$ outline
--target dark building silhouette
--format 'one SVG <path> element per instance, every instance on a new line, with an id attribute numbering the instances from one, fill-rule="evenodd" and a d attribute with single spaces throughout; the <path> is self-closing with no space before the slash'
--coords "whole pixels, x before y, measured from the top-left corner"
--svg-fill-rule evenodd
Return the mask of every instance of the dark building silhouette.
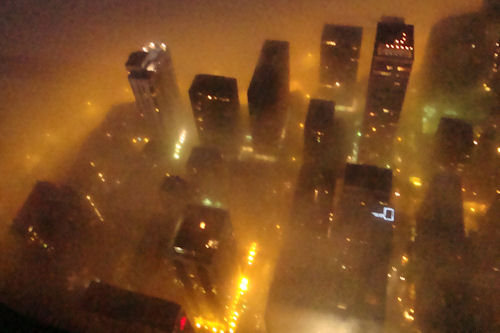
<path id="1" fill-rule="evenodd" d="M 4 304 L 0 302 L 0 327 L 3 332 L 36 333 L 69 333 L 68 331 L 60 329 L 56 327 L 47 325 L 42 323 L 35 319 L 24 315 L 18 312 Z"/>
<path id="2" fill-rule="evenodd" d="M 194 329 L 182 308 L 179 304 L 167 301 L 162 299 L 141 294 L 104 283 L 92 282 L 85 291 L 82 300 L 82 305 L 83 309 L 91 313 L 95 314 L 97 318 L 91 318 L 89 325 L 91 330 L 100 331 L 108 330 L 113 332 L 118 331 L 126 331 L 145 332 L 153 329 L 157 329 L 163 332 L 176 333 L 184 332 L 189 333 L 194 333 Z"/>
<path id="3" fill-rule="evenodd" d="M 334 256 L 337 263 L 336 270 L 332 274 L 340 311 L 348 315 L 379 326 L 383 321 L 385 313 L 387 278 L 388 266 L 392 248 L 393 228 L 395 221 L 395 212 L 390 203 L 392 184 L 392 171 L 368 165 L 346 164 L 343 187 L 335 214 L 331 234 L 335 249 Z"/>
<path id="4" fill-rule="evenodd" d="M 330 97 L 339 104 L 348 106 L 352 105 L 355 86 L 357 80 L 358 62 L 360 54 L 362 35 L 362 27 L 335 25 L 326 24 L 323 28 L 321 39 L 320 56 L 320 82 L 324 88 L 328 88 Z"/>
<path id="5" fill-rule="evenodd" d="M 304 228 L 316 232 L 318 236 L 326 237 L 331 226 L 333 213 L 333 199 L 335 187 L 335 175 L 333 171 L 328 169 L 322 168 L 312 164 L 304 164 L 300 170 L 293 201 L 291 217 L 293 226 L 300 228 Z"/>
<path id="6" fill-rule="evenodd" d="M 433 160 L 442 166 L 454 169 L 460 164 L 464 163 L 470 156 L 473 146 L 473 130 L 471 125 L 464 121 L 459 119 L 445 118 L 441 118 L 435 137 Z"/>
<path id="7" fill-rule="evenodd" d="M 473 241 L 474 250 L 473 256 L 469 256 L 468 269 L 474 271 L 471 282 L 475 304 L 473 308 L 476 324 L 476 331 L 491 332 L 497 331 L 500 327 L 500 301 L 497 296 L 500 291 L 500 286 L 498 282 L 500 279 L 500 248 L 498 245 L 500 242 L 500 195 L 496 194 L 491 203 L 481 224 L 477 233 L 471 237 Z"/>
<path id="8" fill-rule="evenodd" d="M 154 130 L 155 135 L 160 138 L 171 133 L 176 134 L 182 116 L 179 109 L 179 92 L 169 49 L 164 44 L 150 43 L 141 50 L 131 53 L 125 65 L 128 72 L 128 79 L 136 100 L 136 104 L 140 115 Z"/>
<path id="9" fill-rule="evenodd" d="M 378 23 L 368 86 L 365 110 L 363 116 L 362 135 L 360 145 L 359 162 L 383 166 L 391 163 L 392 144 L 396 131 L 405 96 L 414 58 L 414 38 L 413 25 L 406 25 L 403 18 L 383 17 L 382 21 Z"/>
<path id="10" fill-rule="evenodd" d="M 500 13 L 498 0 L 486 0 L 479 11 L 444 18 L 435 24 L 431 30 L 422 67 L 423 73 L 422 94 L 420 98 L 421 117 L 424 132 L 431 133 L 435 130 L 441 117 L 458 117 L 467 121 L 474 125 L 484 120 L 492 113 L 498 114 L 500 103 L 499 66 L 500 28 L 499 21 Z"/>
<path id="11" fill-rule="evenodd" d="M 85 197 L 69 187 L 48 182 L 38 181 L 33 188 L 14 220 L 12 227 L 25 238 L 30 246 L 53 256 L 67 255 L 71 253 L 75 261 L 81 250 L 82 243 L 89 235 L 90 227 L 102 222 L 102 217 L 92 204 L 90 196 Z"/>
<path id="12" fill-rule="evenodd" d="M 227 211 L 221 209 L 199 205 L 188 205 L 177 227 L 170 251 L 172 260 L 177 272 L 177 275 L 189 292 L 195 295 L 195 301 L 202 309 L 205 305 L 212 311 L 218 312 L 223 310 L 222 303 L 232 290 L 232 282 L 236 278 L 235 274 L 237 270 L 237 248 L 229 215 Z"/>
<path id="13" fill-rule="evenodd" d="M 335 105 L 333 101 L 328 101 L 315 99 L 311 99 L 306 117 L 304 129 L 304 162 L 313 162 L 325 166 L 330 166 L 333 159 L 333 155 L 335 151 L 335 142 L 334 131 L 335 127 L 334 116 L 334 109 Z"/>
<path id="14" fill-rule="evenodd" d="M 285 134 L 285 123 L 287 115 L 289 99 L 289 43 L 285 41 L 279 41 L 267 40 L 262 47 L 258 62 L 248 89 L 248 100 L 251 125 L 252 138 L 255 150 L 259 152 L 272 153 L 276 152 Z"/>
<path id="15" fill-rule="evenodd" d="M 213 204 L 220 207 L 221 203 L 226 203 L 228 192 L 228 169 L 224 158 L 219 149 L 211 147 L 195 147 L 193 148 L 186 164 L 186 173 L 187 179 L 193 186 L 194 194 L 195 198 L 198 198 L 209 205 Z"/>
<path id="16" fill-rule="evenodd" d="M 238 128 L 239 112 L 239 104 L 237 83 L 236 79 L 232 78 L 212 75 L 198 74 L 194 79 L 189 90 L 189 94 L 193 111 L 194 118 L 198 132 L 199 138 L 202 145 L 215 146 L 222 148 L 227 148 L 234 146 Z"/>
<path id="17" fill-rule="evenodd" d="M 463 198 L 470 198 L 475 196 L 474 193 L 477 193 L 477 199 L 484 202 L 490 202 L 500 191 L 500 153 L 499 149 L 500 145 L 500 114 L 495 117 L 488 117 L 481 125 L 477 127 L 477 134 L 476 134 L 470 160 L 465 164 L 464 171 L 463 181 L 466 191 Z"/>
<path id="18" fill-rule="evenodd" d="M 160 188 L 160 196 L 166 212 L 173 217 L 177 217 L 183 210 L 186 205 L 195 199 L 196 195 L 195 190 L 191 184 L 187 181 L 179 176 L 167 174 L 163 179 Z"/>
<path id="19" fill-rule="evenodd" d="M 414 243 L 416 299 L 415 310 L 418 314 L 417 319 L 423 331 L 437 331 L 444 332 L 471 331 L 467 317 L 467 309 L 469 305 L 468 292 L 468 286 L 471 270 L 466 267 L 464 261 L 464 255 L 467 247 L 464 228 L 462 194 L 460 177 L 451 172 L 447 171 L 437 173 L 430 182 L 422 203 L 417 214 L 416 238 Z"/>

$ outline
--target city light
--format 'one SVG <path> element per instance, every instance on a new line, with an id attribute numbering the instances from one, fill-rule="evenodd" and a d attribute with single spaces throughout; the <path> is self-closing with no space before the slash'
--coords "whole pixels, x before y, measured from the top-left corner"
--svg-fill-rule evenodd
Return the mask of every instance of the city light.
<path id="1" fill-rule="evenodd" d="M 416 187 L 421 187 L 422 185 L 421 179 L 418 177 L 413 176 L 409 177 L 410 184 L 411 183 Z"/>
<path id="2" fill-rule="evenodd" d="M 90 195 L 86 195 L 86 199 L 88 200 L 94 211 L 98 217 L 101 222 L 104 222 L 104 218 L 102 216 L 100 212 L 97 208 Z"/>
<path id="3" fill-rule="evenodd" d="M 242 275 L 239 279 L 235 293 L 230 302 L 226 307 L 227 310 L 224 316 L 224 323 L 199 317 L 194 317 L 195 327 L 209 331 L 222 333 L 227 332 L 231 333 L 235 332 L 239 318 L 246 308 L 244 296 L 249 289 L 250 283 L 248 276 Z M 252 242 L 247 253 L 248 263 L 247 267 L 251 267 L 257 254 L 257 243 Z"/>
<path id="4" fill-rule="evenodd" d="M 183 145 L 185 141 L 187 133 L 186 130 L 182 130 L 180 134 L 177 142 L 175 145 L 175 147 L 173 157 L 175 160 L 179 160 L 180 159 L 180 155 L 182 148 Z"/>
<path id="5" fill-rule="evenodd" d="M 395 213 L 394 209 L 390 207 L 384 207 L 382 213 L 376 212 L 371 212 L 372 215 L 383 220 L 388 222 L 392 222 L 394 221 Z"/>

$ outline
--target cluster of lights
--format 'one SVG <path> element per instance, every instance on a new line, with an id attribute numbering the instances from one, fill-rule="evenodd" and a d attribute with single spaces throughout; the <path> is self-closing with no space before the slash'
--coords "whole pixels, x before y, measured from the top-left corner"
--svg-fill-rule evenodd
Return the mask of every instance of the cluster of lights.
<path id="1" fill-rule="evenodd" d="M 207 99 L 209 100 L 213 100 L 214 101 L 219 100 L 223 102 L 229 102 L 231 101 L 230 98 L 224 97 L 219 97 L 215 95 L 207 95 Z"/>
<path id="2" fill-rule="evenodd" d="M 99 179 L 103 182 L 104 182 L 106 181 L 102 172 L 98 172 L 98 174 L 97 174 Z"/>
<path id="3" fill-rule="evenodd" d="M 159 44 L 152 42 L 151 41 L 148 45 L 143 47 L 142 50 L 147 53 L 148 52 L 155 49 L 160 48 L 164 51 L 166 51 L 166 44 L 164 43 L 159 43 Z"/>
<path id="4" fill-rule="evenodd" d="M 150 138 L 146 137 L 143 138 L 139 136 L 137 137 L 132 138 L 132 142 L 135 144 L 145 142 L 143 143 L 148 143 Z"/>
<path id="5" fill-rule="evenodd" d="M 405 32 L 402 33 L 402 38 L 400 39 L 396 39 L 394 42 L 394 44 L 385 44 L 385 47 L 388 48 L 406 50 L 413 50 L 413 47 L 404 45 L 407 41 L 406 36 L 407 36 Z"/>
<path id="6" fill-rule="evenodd" d="M 246 306 L 243 302 L 244 295 L 245 295 L 249 288 L 249 279 L 245 276 L 241 276 L 238 282 L 238 287 L 230 305 L 225 307 L 228 309 L 224 319 L 224 323 L 206 319 L 202 317 L 195 317 L 194 321 L 197 328 L 216 333 L 234 333 L 236 329 L 238 320 L 240 316 L 245 310 Z M 253 242 L 251 245 L 248 252 L 248 266 L 251 266 L 257 253 L 257 243 Z"/>
<path id="7" fill-rule="evenodd" d="M 182 130 L 177 142 L 175 145 L 174 154 L 173 153 L 173 158 L 177 160 L 180 159 L 180 153 L 182 149 L 182 145 L 184 144 L 186 137 L 187 133 L 186 130 Z"/>
<path id="8" fill-rule="evenodd" d="M 87 195 L 86 198 L 89 202 L 93 209 L 96 214 L 101 222 L 104 222 L 104 220 L 101 214 L 97 208 L 90 195 Z"/>
<path id="9" fill-rule="evenodd" d="M 36 231 L 35 232 L 33 226 L 29 226 L 27 232 L 28 230 L 28 236 L 30 241 L 34 243 L 34 242 L 38 242 L 40 245 L 41 246 L 49 252 L 54 250 L 55 249 L 51 246 L 49 247 L 47 243 L 42 239 L 41 239 Z"/>
<path id="10" fill-rule="evenodd" d="M 252 265 L 255 258 L 256 253 L 256 249 L 257 245 L 254 241 L 252 244 L 248 253 L 248 258 L 247 256 L 248 261 L 248 265 Z"/>

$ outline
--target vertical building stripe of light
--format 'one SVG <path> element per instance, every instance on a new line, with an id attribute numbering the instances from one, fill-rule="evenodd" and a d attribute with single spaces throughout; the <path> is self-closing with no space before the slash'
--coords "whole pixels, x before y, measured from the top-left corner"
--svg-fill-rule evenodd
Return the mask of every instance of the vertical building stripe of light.
<path id="1" fill-rule="evenodd" d="M 180 159 L 180 155 L 182 148 L 183 145 L 185 141 L 187 133 L 186 130 L 182 130 L 179 136 L 178 140 L 175 145 L 173 156 L 173 158 L 177 160 Z"/>

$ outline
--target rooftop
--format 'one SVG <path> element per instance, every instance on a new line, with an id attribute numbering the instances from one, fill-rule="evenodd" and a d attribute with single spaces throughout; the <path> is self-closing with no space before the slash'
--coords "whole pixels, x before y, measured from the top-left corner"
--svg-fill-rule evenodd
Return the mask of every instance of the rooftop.
<path id="1" fill-rule="evenodd" d="M 348 163 L 345 170 L 344 183 L 346 185 L 383 193 L 387 196 L 387 201 L 390 196 L 392 188 L 392 170 L 369 165 L 350 164 Z"/>
<path id="2" fill-rule="evenodd" d="M 194 79 L 189 90 L 189 94 L 200 93 L 204 95 L 208 95 L 220 97 L 224 97 L 233 99 L 238 97 L 237 81 L 235 78 L 220 76 L 205 74 L 197 74 Z"/>
<path id="3" fill-rule="evenodd" d="M 353 26 L 337 25 L 325 24 L 323 28 L 321 40 L 324 42 L 329 41 L 333 41 L 337 42 L 340 40 L 344 42 L 350 41 L 350 44 L 361 46 L 362 32 L 363 31 L 362 27 Z"/>
<path id="4" fill-rule="evenodd" d="M 179 318 L 181 307 L 179 304 L 171 302 L 154 297 L 144 295 L 104 283 L 92 282 L 86 290 L 82 301 L 84 310 L 95 313 L 120 321 L 131 322 L 137 322 L 152 327 L 161 329 L 168 332 L 172 332 Z"/>
<path id="5" fill-rule="evenodd" d="M 306 128 L 314 127 L 312 128 L 320 127 L 329 126 L 333 125 L 334 119 L 334 111 L 335 105 L 333 101 L 324 100 L 316 99 L 311 99 L 309 105 L 305 123 Z"/>
<path id="6" fill-rule="evenodd" d="M 182 221 L 174 240 L 174 250 L 177 254 L 207 263 L 211 262 L 212 258 L 224 236 L 225 230 L 231 227 L 229 220 L 229 215 L 227 211 L 221 209 L 199 205 L 188 205 L 185 210 Z"/>
<path id="7" fill-rule="evenodd" d="M 221 153 L 218 148 L 210 147 L 202 147 L 198 146 L 193 148 L 190 155 L 186 165 L 187 169 L 203 169 L 213 167 L 219 165 L 223 162 L 223 158 Z"/>

